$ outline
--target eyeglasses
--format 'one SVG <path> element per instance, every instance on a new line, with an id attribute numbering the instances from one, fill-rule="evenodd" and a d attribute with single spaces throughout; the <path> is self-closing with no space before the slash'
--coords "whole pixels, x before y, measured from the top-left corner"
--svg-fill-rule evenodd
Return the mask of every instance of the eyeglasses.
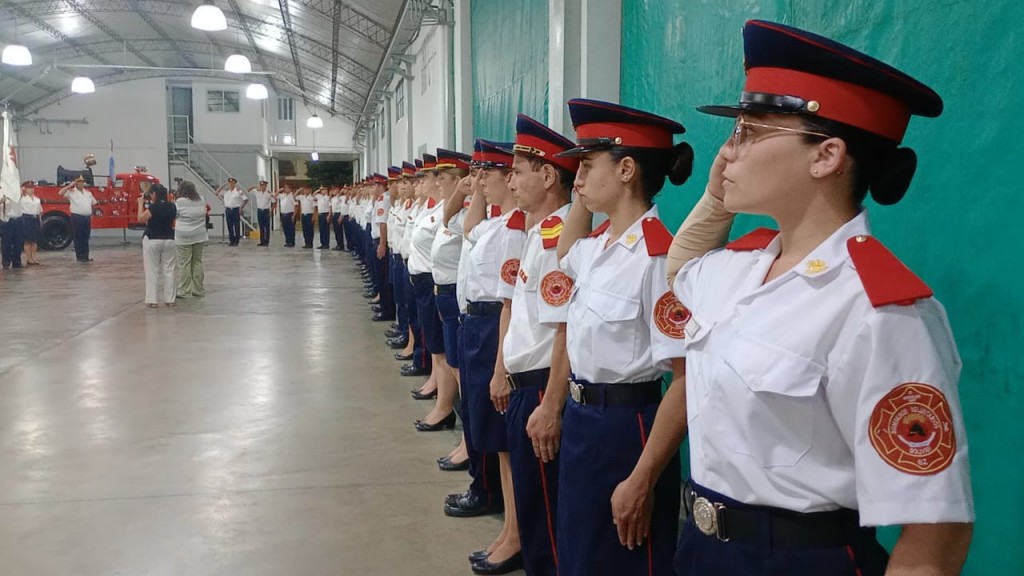
<path id="1" fill-rule="evenodd" d="M 730 140 L 733 148 L 738 151 L 742 150 L 754 143 L 770 136 L 772 131 L 776 135 L 797 134 L 818 136 L 824 138 L 831 138 L 832 136 L 823 133 L 791 128 L 764 124 L 747 121 L 741 117 L 737 117 L 733 132 Z M 753 135 L 750 128 L 757 128 L 770 132 L 759 135 Z"/>

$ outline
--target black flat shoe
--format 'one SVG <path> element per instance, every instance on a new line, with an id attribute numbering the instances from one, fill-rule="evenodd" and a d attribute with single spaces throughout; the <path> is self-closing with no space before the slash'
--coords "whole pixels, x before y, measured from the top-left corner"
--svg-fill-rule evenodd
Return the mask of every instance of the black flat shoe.
<path id="1" fill-rule="evenodd" d="M 394 315 L 381 313 L 377 313 L 372 316 L 372 321 L 377 322 L 381 322 L 394 320 Z"/>
<path id="2" fill-rule="evenodd" d="M 411 395 L 414 399 L 419 400 L 431 400 L 437 398 L 437 391 L 436 389 L 430 393 L 426 394 L 421 393 L 419 390 L 412 390 Z"/>
<path id="3" fill-rule="evenodd" d="M 468 492 L 446 500 L 444 510 L 445 515 L 451 517 L 474 517 L 483 515 L 496 514 L 503 512 L 503 505 L 499 503 L 492 505 L 488 505 L 484 499 L 478 495 Z M 500 502 L 500 496 L 497 500 Z"/>
<path id="4" fill-rule="evenodd" d="M 457 463 L 446 457 L 442 459 L 438 462 L 438 466 L 441 471 L 457 472 L 458 471 L 465 471 L 469 469 L 469 460 L 467 459 Z"/>
<path id="5" fill-rule="evenodd" d="M 391 349 L 397 350 L 401 350 L 406 348 L 408 344 L 408 338 L 397 338 L 395 339 L 390 339 L 386 341 L 386 345 Z M 408 360 L 412 358 L 412 354 L 409 354 L 408 357 L 399 358 L 398 359 L 396 355 L 396 359 L 404 360 Z"/>
<path id="6" fill-rule="evenodd" d="M 523 569 L 523 561 L 521 551 L 502 562 L 497 563 L 493 563 L 487 558 L 472 564 L 471 569 L 475 574 L 484 575 L 501 575 L 510 573 L 519 570 Z"/>
<path id="7" fill-rule="evenodd" d="M 422 421 L 418 421 L 414 424 L 417 431 L 424 432 L 434 432 L 446 429 L 454 429 L 456 421 L 456 416 L 454 412 L 451 412 L 450 414 L 440 421 L 434 424 L 428 424 Z"/>
<path id="8" fill-rule="evenodd" d="M 413 359 L 413 354 L 404 355 L 399 352 L 394 354 L 394 359 L 400 361 L 408 361 Z"/>
<path id="9" fill-rule="evenodd" d="M 489 554 L 485 549 L 481 550 L 475 551 L 468 555 L 468 559 L 471 564 L 484 560 L 488 558 Z"/>
<path id="10" fill-rule="evenodd" d="M 412 377 L 415 376 L 424 376 L 430 373 L 429 369 L 425 368 L 421 368 L 410 365 L 406 365 L 401 368 L 400 372 L 402 376 Z"/>
<path id="11" fill-rule="evenodd" d="M 399 330 L 395 328 L 389 328 L 385 333 L 385 337 L 389 339 L 405 337 L 406 333 Z"/>

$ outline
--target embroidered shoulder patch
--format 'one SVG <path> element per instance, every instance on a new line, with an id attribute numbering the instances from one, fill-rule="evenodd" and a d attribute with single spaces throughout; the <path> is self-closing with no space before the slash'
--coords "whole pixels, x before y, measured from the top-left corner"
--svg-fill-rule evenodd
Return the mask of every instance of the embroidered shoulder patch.
<path id="1" fill-rule="evenodd" d="M 690 312 L 676 297 L 673 292 L 668 291 L 659 298 L 654 307 L 653 316 L 656 325 L 661 332 L 672 339 L 684 339 L 686 326 L 691 316 Z"/>
<path id="2" fill-rule="evenodd" d="M 563 222 L 561 218 L 557 216 L 552 216 L 547 218 L 541 223 L 540 232 L 540 236 L 542 240 L 543 248 L 547 250 L 557 247 L 558 240 L 563 227 Z"/>
<path id="3" fill-rule="evenodd" d="M 574 283 L 572 279 L 562 271 L 555 270 L 544 276 L 541 281 L 540 292 L 544 302 L 551 306 L 560 307 L 567 303 L 570 299 Z"/>
<path id="4" fill-rule="evenodd" d="M 914 475 L 933 475 L 945 470 L 951 463 L 956 451 L 956 439 L 948 402 L 941 391 L 930 385 L 918 383 L 905 383 L 895 388 L 882 398 L 873 409 L 869 425 L 869 436 L 872 444 L 879 455 L 886 463 L 900 471 Z"/>
<path id="5" fill-rule="evenodd" d="M 505 261 L 501 267 L 500 276 L 505 283 L 511 285 L 515 285 L 516 279 L 517 278 L 521 260 L 514 258 Z"/>

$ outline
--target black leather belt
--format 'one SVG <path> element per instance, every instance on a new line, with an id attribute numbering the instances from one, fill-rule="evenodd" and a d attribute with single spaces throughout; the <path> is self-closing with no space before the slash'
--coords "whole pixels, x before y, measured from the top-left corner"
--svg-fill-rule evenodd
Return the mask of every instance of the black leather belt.
<path id="1" fill-rule="evenodd" d="M 550 374 L 550 368 L 539 369 L 506 375 L 506 380 L 512 390 L 519 390 L 530 387 L 538 387 L 545 388 Z"/>
<path id="2" fill-rule="evenodd" d="M 504 305 L 500 302 L 469 302 L 467 306 L 467 314 L 473 316 L 496 316 L 500 314 Z"/>
<path id="3" fill-rule="evenodd" d="M 574 380 L 570 380 L 570 395 L 574 401 L 581 405 L 614 407 L 621 406 L 640 406 L 659 403 L 662 398 L 662 385 L 661 380 L 647 382 L 615 384 L 591 383 Z"/>
<path id="4" fill-rule="evenodd" d="M 454 295 L 456 292 L 456 284 L 448 284 L 444 285 L 436 285 L 435 290 L 436 295 Z"/>
<path id="5" fill-rule="evenodd" d="M 842 547 L 854 541 L 858 532 L 865 531 L 873 538 L 874 529 L 859 527 L 859 516 L 856 511 L 848 509 L 814 513 L 799 513 L 771 507 L 753 506 L 739 508 L 726 506 L 700 495 L 688 481 L 684 488 L 683 500 L 688 517 L 703 534 L 725 542 L 732 541 L 749 544 L 761 544 L 781 548 L 819 548 Z"/>

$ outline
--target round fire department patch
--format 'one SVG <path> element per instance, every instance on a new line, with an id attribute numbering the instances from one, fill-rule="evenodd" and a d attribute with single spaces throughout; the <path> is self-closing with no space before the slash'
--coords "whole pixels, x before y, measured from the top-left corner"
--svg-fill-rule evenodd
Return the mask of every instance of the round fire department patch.
<path id="1" fill-rule="evenodd" d="M 379 208 L 377 211 L 377 216 L 383 216 L 385 212 L 383 208 Z"/>
<path id="2" fill-rule="evenodd" d="M 658 329 L 664 334 L 674 339 L 683 339 L 685 335 L 685 327 L 691 316 L 690 312 L 675 296 L 671 291 L 668 291 L 659 298 L 654 307 L 653 316 Z"/>
<path id="3" fill-rule="evenodd" d="M 569 301 L 572 291 L 573 281 L 569 276 L 562 272 L 556 270 L 549 273 L 542 278 L 540 289 L 541 295 L 543 299 L 548 305 L 558 307 L 563 305 Z"/>
<path id="4" fill-rule="evenodd" d="M 905 383 L 895 388 L 878 402 L 872 413 L 869 425 L 869 435 L 873 446 L 884 461 L 900 471 L 915 475 L 932 475 L 946 469 L 951 463 L 956 451 L 956 440 L 948 403 L 942 392 L 933 386 L 919 383 Z"/>
<path id="5" fill-rule="evenodd" d="M 501 268 L 500 274 L 502 281 L 510 285 L 515 285 L 516 279 L 517 278 L 520 265 L 520 259 L 509 259 L 504 262 Z"/>

